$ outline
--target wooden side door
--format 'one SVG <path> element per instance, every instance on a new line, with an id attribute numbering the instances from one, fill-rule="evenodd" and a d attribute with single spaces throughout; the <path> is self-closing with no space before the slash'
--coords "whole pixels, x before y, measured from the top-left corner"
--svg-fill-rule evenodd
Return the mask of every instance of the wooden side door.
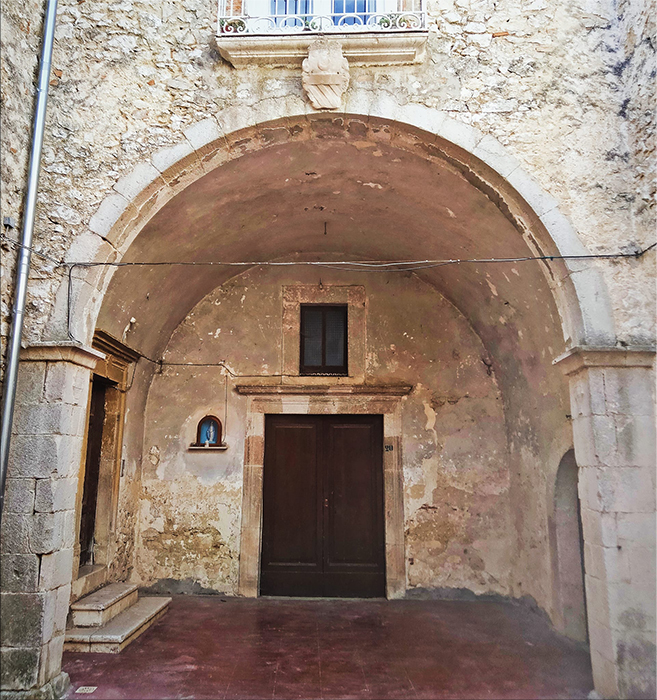
<path id="1" fill-rule="evenodd" d="M 280 416 L 266 416 L 265 431 L 263 530 L 260 591 L 262 595 L 363 597 L 383 596 L 385 592 L 385 577 L 382 452 L 383 430 L 382 416 Z"/>

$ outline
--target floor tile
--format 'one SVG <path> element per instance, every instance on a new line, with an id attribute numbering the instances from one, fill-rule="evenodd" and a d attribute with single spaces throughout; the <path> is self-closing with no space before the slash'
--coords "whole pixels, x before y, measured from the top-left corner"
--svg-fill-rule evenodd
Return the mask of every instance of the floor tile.
<path id="1" fill-rule="evenodd" d="M 202 700 L 275 699 L 290 700 L 365 698 L 372 700 L 495 698 L 585 698 L 593 687 L 588 652 L 554 632 L 544 619 L 519 606 L 496 603 L 448 601 L 428 601 L 251 599 L 175 596 L 165 617 L 118 655 L 64 653 L 63 670 L 70 674 L 72 686 L 66 697 L 79 698 L 74 691 L 82 685 L 95 685 L 94 700 L 193 699 Z"/>

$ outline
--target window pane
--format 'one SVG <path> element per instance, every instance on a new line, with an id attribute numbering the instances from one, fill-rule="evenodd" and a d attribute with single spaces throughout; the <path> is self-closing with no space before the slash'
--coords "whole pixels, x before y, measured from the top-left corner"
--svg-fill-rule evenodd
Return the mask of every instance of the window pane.
<path id="1" fill-rule="evenodd" d="M 306 15 L 311 14 L 311 0 L 270 0 L 270 10 L 272 15 Z M 288 22 L 282 19 L 279 22 L 279 26 L 302 26 L 299 20 Z"/>
<path id="2" fill-rule="evenodd" d="M 333 0 L 333 23 L 341 26 L 345 25 L 366 24 L 368 18 L 366 14 L 366 0 Z M 345 14 L 357 14 L 359 18 L 353 17 L 344 17 Z"/>
<path id="3" fill-rule="evenodd" d="M 303 346 L 304 352 L 302 360 L 302 364 L 306 366 L 316 367 L 322 365 L 322 310 L 319 308 L 304 308 L 302 315 L 302 331 L 304 342 Z"/>
<path id="4" fill-rule="evenodd" d="M 346 317 L 345 310 L 341 308 L 328 308 L 325 310 L 326 318 L 326 367 L 339 367 L 345 365 L 345 349 Z"/>

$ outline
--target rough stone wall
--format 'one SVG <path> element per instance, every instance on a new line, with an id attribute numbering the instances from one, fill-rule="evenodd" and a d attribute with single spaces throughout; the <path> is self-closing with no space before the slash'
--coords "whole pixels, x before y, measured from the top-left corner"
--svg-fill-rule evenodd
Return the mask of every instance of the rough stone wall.
<path id="1" fill-rule="evenodd" d="M 477 592 L 510 593 L 509 581 L 514 540 L 509 515 L 509 479 L 504 418 L 499 390 L 484 361 L 485 350 L 464 317 L 436 291 L 413 276 L 386 275 L 367 277 L 323 272 L 322 284 L 365 284 L 367 297 L 366 383 L 412 383 L 416 389 L 404 403 L 402 418 L 408 588 L 464 588 Z M 233 383 L 255 381 L 251 374 L 278 383 L 282 358 L 282 285 L 319 282 L 316 273 L 283 273 L 253 270 L 220 287 L 198 304 L 173 334 L 163 361 L 209 363 L 224 360 L 233 372 L 247 377 L 228 379 L 227 452 L 206 454 L 189 452 L 199 419 L 210 413 L 224 420 L 225 375 L 220 367 L 165 366 L 153 379 L 146 411 L 140 519 L 134 578 L 147 585 L 158 579 L 189 579 L 205 588 L 235 593 L 237 578 L 246 398 L 233 393 Z"/>
<path id="2" fill-rule="evenodd" d="M 549 3 L 538 0 L 440 0 L 429 4 L 432 16 L 427 58 L 422 65 L 394 67 L 352 67 L 348 96 L 363 90 L 392 95 L 399 103 L 418 103 L 441 109 L 499 139 L 558 201 L 585 243 L 594 252 L 633 248 L 652 242 L 654 215 L 649 209 L 654 139 L 647 125 L 649 106 L 654 96 L 651 3 L 627 2 L 617 8 L 609 1 Z M 180 140 L 183 128 L 230 105 L 254 106 L 263 98 L 302 97 L 299 70 L 255 68 L 237 71 L 220 59 L 214 45 L 216 3 L 212 0 L 116 2 L 62 0 L 60 6 L 35 247 L 60 260 L 114 182 L 157 149 Z M 3 72 L 18 75 L 18 81 L 3 80 L 10 109 L 2 110 L 10 129 L 3 129 L 3 176 L 15 184 L 3 190 L 2 215 L 16 215 L 19 210 L 29 108 L 18 97 L 30 89 L 27 77 L 33 64 L 41 9 L 37 4 L 8 0 L 4 5 L 3 41 L 5 46 Z M 654 277 L 654 252 L 639 262 L 599 262 L 612 293 L 619 336 L 623 342 L 645 342 L 654 337 L 654 306 L 651 281 Z M 43 259 L 35 259 L 26 340 L 40 337 L 62 272 Z M 10 295 L 7 284 L 3 289 L 3 319 L 6 323 Z M 89 250 L 75 250 L 78 260 L 89 256 Z"/>
<path id="3" fill-rule="evenodd" d="M 37 59 L 42 29 L 43 2 L 29 0 L 21 3 L 3 3 L 0 9 L 0 33 L 2 48 L 0 55 L 0 81 L 2 88 L 0 95 L 0 179 L 0 212 L 2 216 L 11 216 L 20 224 L 29 154 L 34 97 L 33 78 L 36 74 Z M 4 375 L 5 350 L 10 318 L 16 259 L 16 247 L 2 240 L 0 244 L 2 263 L 0 278 L 1 298 L 0 323 L 0 337 L 2 341 L 2 366 L 0 370 L 0 378 Z M 6 229 L 3 225 L 2 232 L 19 239 L 20 229 Z M 32 297 L 29 312 L 47 313 L 47 308 L 35 309 Z"/>
<path id="4" fill-rule="evenodd" d="M 633 225 L 638 245 L 645 247 L 655 241 L 650 235 L 654 226 L 654 211 L 656 192 L 655 154 L 656 142 L 654 113 L 655 107 L 655 80 L 657 76 L 657 63 L 655 53 L 657 46 L 657 4 L 648 0 L 620 0 L 617 4 L 619 19 L 619 32 L 618 51 L 610 53 L 617 61 L 611 68 L 621 81 L 622 100 L 619 115 L 624 121 L 624 131 L 626 138 L 626 150 L 619 154 L 610 152 L 609 157 L 626 159 L 632 166 L 634 177 L 633 190 L 628 198 L 633 216 Z"/>
<path id="5" fill-rule="evenodd" d="M 655 242 L 655 226 L 657 191 L 655 112 L 657 65 L 657 4 L 652 0 L 616 0 L 610 20 L 610 33 L 604 40 L 605 71 L 615 98 L 614 103 L 618 125 L 619 140 L 617 144 L 611 144 L 604 156 L 608 162 L 624 162 L 628 168 L 623 177 L 623 185 L 617 192 L 609 193 L 608 199 L 628 215 L 626 237 L 617 239 L 619 247 L 627 253 L 643 249 Z M 636 317 L 638 297 L 632 281 L 647 265 L 614 263 L 611 268 L 608 278 L 618 315 L 627 334 L 622 340 L 639 344 L 654 341 Z M 653 252 L 648 259 L 648 271 L 654 288 L 655 257 Z M 654 302 L 647 310 L 651 318 L 655 317 Z"/>

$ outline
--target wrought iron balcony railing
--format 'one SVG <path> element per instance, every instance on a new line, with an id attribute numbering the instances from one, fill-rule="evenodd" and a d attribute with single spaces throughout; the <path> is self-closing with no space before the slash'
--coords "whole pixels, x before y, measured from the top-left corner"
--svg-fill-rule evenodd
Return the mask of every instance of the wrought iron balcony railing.
<path id="1" fill-rule="evenodd" d="M 287 35 L 302 34 L 402 32 L 423 31 L 426 27 L 426 14 L 423 0 L 221 0 L 219 11 L 219 35 Z"/>

